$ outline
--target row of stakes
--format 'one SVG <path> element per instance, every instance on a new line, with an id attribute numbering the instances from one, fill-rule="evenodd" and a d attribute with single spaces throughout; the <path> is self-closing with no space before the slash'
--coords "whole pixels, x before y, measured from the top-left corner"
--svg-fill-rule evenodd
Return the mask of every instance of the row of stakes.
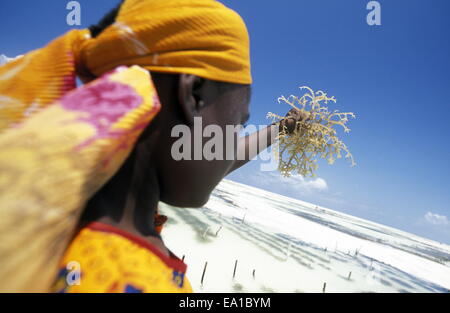
<path id="1" fill-rule="evenodd" d="M 208 226 L 204 232 L 202 236 L 204 239 L 210 229 L 210 226 Z M 222 226 L 220 226 L 218 230 L 216 232 L 214 236 L 217 237 L 219 233 L 222 228 Z"/>
<path id="2" fill-rule="evenodd" d="M 208 263 L 206 260 L 201 278 L 201 285 L 203 288 L 203 283 Z M 232 278 L 234 279 L 235 278 L 238 261 L 237 259 L 235 262 L 233 273 L 233 274 Z M 327 284 L 325 281 L 322 290 L 322 292 L 325 293 L 326 291 Z M 347 279 L 349 280 L 351 279 L 352 271 L 350 271 L 348 276 Z M 252 276 L 254 280 L 255 278 L 255 269 L 253 269 Z M 183 256 L 183 261 L 184 259 L 184 254 Z"/>
<path id="3" fill-rule="evenodd" d="M 203 283 L 207 267 L 208 263 L 206 260 L 204 267 L 201 279 L 201 286 L 203 286 Z M 234 279 L 236 275 L 236 271 L 238 263 L 238 260 L 235 260 L 234 268 L 233 273 L 233 274 L 232 278 Z M 255 274 L 256 270 L 254 269 L 253 268 L 252 275 L 253 279 L 255 279 Z M 184 261 L 184 257 L 183 255 L 183 259 Z"/>
<path id="4" fill-rule="evenodd" d="M 201 286 L 203 286 L 203 283 L 207 267 L 208 262 L 206 260 L 204 267 L 201 279 Z M 239 260 L 236 260 L 233 272 L 233 279 L 235 278 L 238 261 Z M 327 284 L 325 281 L 321 292 L 325 293 L 326 291 Z M 217 231 L 216 230 L 215 237 L 219 236 L 218 235 L 218 234 L 222 228 L 222 226 L 221 225 Z M 203 234 L 203 238 L 206 235 L 210 228 L 211 227 L 207 227 L 207 228 Z M 350 271 L 348 277 L 346 279 L 351 280 L 352 271 Z M 356 249 L 355 252 L 354 256 L 356 257 L 359 253 L 359 249 Z M 289 256 L 290 244 L 290 242 L 287 249 L 287 256 Z M 255 278 L 255 269 L 253 269 L 252 276 L 254 280 Z M 245 219 L 245 214 L 242 221 L 243 223 Z M 182 261 L 184 261 L 185 256 L 183 255 Z M 324 251 L 327 252 L 327 248 L 324 248 Z M 370 268 L 372 267 L 373 259 L 372 260 Z M 348 251 L 347 255 L 350 255 L 350 251 Z M 335 251 L 336 252 L 337 250 L 337 245 Z"/>

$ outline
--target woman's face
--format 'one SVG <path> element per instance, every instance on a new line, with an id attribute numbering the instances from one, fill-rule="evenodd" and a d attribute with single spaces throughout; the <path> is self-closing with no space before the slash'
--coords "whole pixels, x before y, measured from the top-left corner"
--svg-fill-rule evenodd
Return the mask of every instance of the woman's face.
<path id="1" fill-rule="evenodd" d="M 171 205 L 182 207 L 201 207 L 207 202 L 212 191 L 221 180 L 227 175 L 235 160 L 238 133 L 229 131 L 244 124 L 249 119 L 250 86 L 218 82 L 209 80 L 191 81 L 196 77 L 182 74 L 180 80 L 179 103 L 184 120 L 179 124 L 171 126 L 170 137 L 166 136 L 169 144 L 164 147 L 160 152 L 158 171 L 160 184 L 160 200 Z M 179 160 L 181 151 L 185 157 L 189 154 L 185 149 L 190 150 L 190 157 Z M 180 132 L 171 133 L 177 126 Z M 181 149 L 181 141 L 185 139 Z M 190 137 L 185 135 L 190 133 Z"/>

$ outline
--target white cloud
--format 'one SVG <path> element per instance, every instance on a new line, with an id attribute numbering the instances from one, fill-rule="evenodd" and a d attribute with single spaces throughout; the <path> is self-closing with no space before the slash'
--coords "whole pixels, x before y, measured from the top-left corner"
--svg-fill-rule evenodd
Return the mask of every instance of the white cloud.
<path id="1" fill-rule="evenodd" d="M 283 178 L 289 181 L 290 180 L 294 183 L 293 187 L 310 190 L 316 190 L 318 191 L 327 190 L 328 188 L 327 182 L 322 178 L 318 177 L 314 179 L 309 179 L 307 180 L 301 176 L 296 176 L 288 178 Z"/>
<path id="2" fill-rule="evenodd" d="M 297 191 L 309 192 L 316 191 L 323 191 L 328 189 L 327 183 L 325 179 L 319 177 L 312 179 L 306 179 L 301 176 L 292 176 L 287 178 L 280 175 L 280 173 L 260 173 L 256 177 L 258 184 L 269 185 L 276 185 L 288 190 Z"/>
<path id="3" fill-rule="evenodd" d="M 427 222 L 433 225 L 441 225 L 446 226 L 450 225 L 450 222 L 447 216 L 436 214 L 431 212 L 427 212 L 424 217 Z"/>
<path id="4" fill-rule="evenodd" d="M 334 190 L 330 187 L 325 179 L 320 177 L 312 178 L 304 178 L 300 176 L 292 176 L 288 178 L 284 178 L 279 172 L 258 172 L 249 180 L 248 175 L 242 175 L 241 178 L 242 183 L 265 189 L 272 192 L 298 199 L 351 214 L 356 214 L 359 216 L 381 217 L 385 219 L 389 217 L 388 215 L 375 208 L 371 205 L 354 199 L 350 196 L 345 196 L 343 192 Z"/>
<path id="5" fill-rule="evenodd" d="M 10 58 L 3 54 L 0 54 L 0 66 L 10 62 L 18 58 L 22 57 L 22 55 L 17 56 L 13 58 Z"/>

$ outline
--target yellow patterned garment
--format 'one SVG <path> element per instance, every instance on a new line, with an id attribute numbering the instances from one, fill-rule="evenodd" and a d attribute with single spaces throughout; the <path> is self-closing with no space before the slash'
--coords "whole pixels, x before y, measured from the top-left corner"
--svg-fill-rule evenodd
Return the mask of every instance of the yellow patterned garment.
<path id="1" fill-rule="evenodd" d="M 54 292 L 68 293 L 188 293 L 193 291 L 185 276 L 186 266 L 181 260 L 171 253 L 170 257 L 163 254 L 154 246 L 144 239 L 140 238 L 109 225 L 98 223 L 93 223 L 80 231 L 69 247 L 61 262 L 61 266 L 57 281 L 54 287 Z"/>

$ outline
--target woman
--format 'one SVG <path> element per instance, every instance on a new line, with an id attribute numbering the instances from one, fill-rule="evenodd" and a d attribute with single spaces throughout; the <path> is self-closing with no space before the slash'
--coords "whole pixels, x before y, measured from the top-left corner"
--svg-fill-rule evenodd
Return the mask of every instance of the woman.
<path id="1" fill-rule="evenodd" d="M 206 203 L 211 192 L 223 177 L 254 157 L 248 152 L 244 161 L 220 160 L 177 161 L 171 156 L 175 139 L 170 133 L 176 125 L 184 125 L 193 130 L 195 118 L 201 118 L 203 126 L 218 125 L 224 131 L 227 125 L 242 125 L 248 118 L 251 79 L 248 34 L 244 23 L 238 14 L 213 0 L 126 0 L 102 20 L 100 24 L 83 31 L 72 31 L 49 44 L 0 69 L 0 98 L 2 102 L 0 172 L 2 237 L 7 244 L 0 246 L 0 256 L 3 267 L 0 271 L 0 291 L 116 292 L 191 292 L 191 288 L 185 277 L 186 265 L 165 247 L 158 230 L 162 218 L 156 213 L 159 200 L 180 207 L 201 207 Z M 272 125 L 263 130 L 240 140 L 237 149 L 245 149 L 249 144 L 262 138 L 267 143 L 258 147 L 259 152 L 271 144 L 278 126 Z M 75 76 L 80 77 L 87 85 L 75 89 Z M 287 125 L 291 130 L 300 116 L 292 116 Z M 60 269 L 56 283 L 52 287 L 58 262 Z M 230 153 L 237 154 L 236 147 Z"/>

